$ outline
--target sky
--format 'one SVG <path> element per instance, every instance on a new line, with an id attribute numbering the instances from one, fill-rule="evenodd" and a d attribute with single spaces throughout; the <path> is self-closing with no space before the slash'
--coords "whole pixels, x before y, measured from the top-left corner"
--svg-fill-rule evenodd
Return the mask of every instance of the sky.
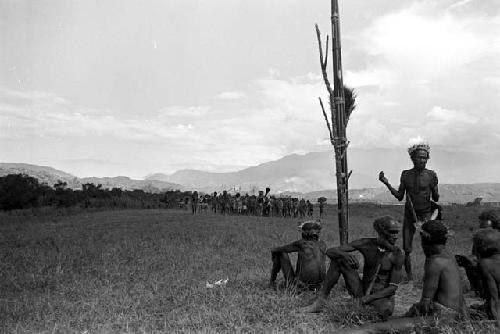
<path id="1" fill-rule="evenodd" d="M 237 170 L 280 158 L 288 154 L 332 150 L 318 100 L 327 96 L 321 73 L 314 24 L 318 22 L 323 38 L 330 33 L 330 1 L 280 0 L 146 0 L 142 1 L 124 0 L 0 0 L 0 162 L 19 162 L 51 166 L 79 176 L 125 176 L 142 178 L 151 173 L 169 173 L 186 168 L 220 172 Z M 432 146 L 451 151 L 483 151 L 497 156 L 500 152 L 500 3 L 495 0 L 377 0 L 339 0 L 344 83 L 357 91 L 357 107 L 350 119 L 347 131 L 350 147 L 405 149 L 413 140 L 423 139 Z"/>

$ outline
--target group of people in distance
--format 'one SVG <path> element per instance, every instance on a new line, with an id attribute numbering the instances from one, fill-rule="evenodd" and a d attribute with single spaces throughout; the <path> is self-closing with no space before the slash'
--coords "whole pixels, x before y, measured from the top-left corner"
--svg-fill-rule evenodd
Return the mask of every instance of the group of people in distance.
<path id="1" fill-rule="evenodd" d="M 269 285 L 275 289 L 278 272 L 283 272 L 284 284 L 302 290 L 319 290 L 319 294 L 314 303 L 303 308 L 301 312 L 321 312 L 331 291 L 336 285 L 342 274 L 348 292 L 362 304 L 372 307 L 380 317 L 381 322 L 364 325 L 356 329 L 343 331 L 353 333 L 376 333 L 413 327 L 421 317 L 452 319 L 469 317 L 462 290 L 459 265 L 465 268 L 472 287 L 485 301 L 484 305 L 474 307 L 475 315 L 487 317 L 500 325 L 500 235 L 498 219 L 493 212 L 484 213 L 479 216 L 479 231 L 473 235 L 473 254 L 452 256 L 447 250 L 448 228 L 441 220 L 441 207 L 435 203 L 439 200 L 437 174 L 425 168 L 431 148 L 425 144 L 417 144 L 408 149 L 414 168 L 402 172 L 400 185 L 397 190 L 391 186 L 383 172 L 379 173 L 379 179 L 399 201 L 406 197 L 403 226 L 392 216 L 378 217 L 373 223 L 377 238 L 362 238 L 340 246 L 327 249 L 326 245 L 320 238 L 321 220 L 304 221 L 299 227 L 303 237 L 299 240 L 271 250 L 272 267 Z M 412 244 L 414 235 L 418 231 L 421 238 L 421 244 L 425 258 L 422 295 L 419 302 L 410 307 L 403 317 L 389 319 L 395 309 L 395 294 L 403 278 L 403 266 L 406 272 L 406 280 L 413 280 L 411 261 Z M 358 275 L 359 262 L 352 253 L 357 251 L 363 256 L 364 264 L 362 277 Z M 296 267 L 294 271 L 288 253 L 298 252 Z M 396 244 L 401 228 L 403 236 L 403 252 Z M 326 256 L 331 260 L 327 271 L 325 263 Z"/>

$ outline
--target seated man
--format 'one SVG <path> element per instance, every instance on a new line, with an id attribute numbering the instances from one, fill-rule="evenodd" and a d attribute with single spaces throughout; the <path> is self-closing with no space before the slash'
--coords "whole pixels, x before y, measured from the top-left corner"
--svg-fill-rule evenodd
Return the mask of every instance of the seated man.
<path id="1" fill-rule="evenodd" d="M 500 284 L 500 231 L 483 229 L 474 234 L 473 241 L 479 260 L 479 269 L 481 278 L 485 287 L 484 292 L 485 303 L 483 308 L 490 320 L 495 320 L 498 326 L 500 327 L 500 304 L 499 300 Z"/>
<path id="2" fill-rule="evenodd" d="M 401 279 L 404 256 L 401 250 L 395 245 L 400 228 L 400 224 L 392 216 L 385 216 L 375 220 L 373 224 L 374 228 L 378 234 L 378 238 L 363 238 L 341 246 L 327 250 L 327 254 L 331 261 L 327 276 L 316 301 L 311 305 L 303 309 L 302 312 L 318 312 L 322 309 L 331 290 L 337 283 L 341 274 L 344 278 L 345 283 L 349 293 L 364 304 L 373 306 L 383 319 L 388 318 L 394 311 L 394 296 Z M 359 277 L 357 270 L 359 264 L 355 256 L 348 253 L 359 251 L 364 258 L 363 279 Z"/>
<path id="3" fill-rule="evenodd" d="M 421 236 L 421 243 L 426 259 L 424 267 L 424 283 L 421 301 L 413 306 L 407 313 L 406 316 L 415 316 L 438 315 L 450 314 L 459 315 L 464 311 L 464 301 L 461 287 L 461 283 L 459 270 L 455 260 L 446 250 L 446 246 L 448 230 L 446 226 L 440 221 L 428 221 L 422 225 Z"/>
<path id="4" fill-rule="evenodd" d="M 484 297 L 485 292 L 483 288 L 483 282 L 481 278 L 480 273 L 478 266 L 478 255 L 475 248 L 475 245 L 473 245 L 471 255 L 455 255 L 458 265 L 464 268 L 470 283 L 471 290 L 475 291 L 478 296 Z M 487 230 L 500 230 L 499 221 L 497 216 L 494 211 L 485 211 L 480 214 L 478 218 L 479 222 L 479 228 Z"/>
<path id="5" fill-rule="evenodd" d="M 368 324 L 355 329 L 340 331 L 336 333 L 349 333 L 353 334 L 370 333 L 385 333 L 388 331 L 401 330 L 411 328 L 418 324 L 423 320 L 419 317 L 430 317 L 424 320 L 431 320 L 435 317 L 453 319 L 457 316 L 464 315 L 466 311 L 462 293 L 460 276 L 458 267 L 453 256 L 446 251 L 447 231 L 446 227 L 441 221 L 426 221 L 422 226 L 421 235 L 421 242 L 424 253 L 426 257 L 424 269 L 424 278 L 422 296 L 420 301 L 412 306 L 404 317 L 390 320 L 385 322 Z"/>
<path id="6" fill-rule="evenodd" d="M 284 246 L 274 248 L 271 250 L 273 263 L 269 286 L 276 290 L 276 282 L 277 274 L 282 270 L 286 286 L 294 285 L 302 289 L 309 289 L 313 290 L 320 287 L 326 275 L 325 255 L 326 251 L 326 244 L 319 240 L 321 228 L 321 224 L 319 220 L 310 220 L 302 223 L 299 227 L 303 238 Z M 297 262 L 295 272 L 293 269 L 288 253 L 298 252 Z"/>

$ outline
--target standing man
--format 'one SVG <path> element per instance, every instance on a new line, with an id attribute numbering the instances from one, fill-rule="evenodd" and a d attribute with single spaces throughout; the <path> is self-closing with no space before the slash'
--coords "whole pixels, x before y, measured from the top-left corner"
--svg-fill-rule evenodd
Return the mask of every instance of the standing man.
<path id="1" fill-rule="evenodd" d="M 426 144 L 416 144 L 407 149 L 414 166 L 411 170 L 403 170 L 400 180 L 400 184 L 398 190 L 393 188 L 385 176 L 383 171 L 380 172 L 379 179 L 388 188 L 392 195 L 400 201 L 402 201 L 406 194 L 406 200 L 404 213 L 403 232 L 403 249 L 405 253 L 404 264 L 408 282 L 413 280 L 411 260 L 412 245 L 417 221 L 423 222 L 429 220 L 432 215 L 435 203 L 439 200 L 438 185 L 438 178 L 435 172 L 426 168 L 427 161 L 430 157 L 430 147 Z"/>

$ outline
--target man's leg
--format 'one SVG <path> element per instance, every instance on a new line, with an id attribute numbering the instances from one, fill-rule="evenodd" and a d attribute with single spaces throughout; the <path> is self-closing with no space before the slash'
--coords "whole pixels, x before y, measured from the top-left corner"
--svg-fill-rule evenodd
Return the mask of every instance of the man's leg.
<path id="1" fill-rule="evenodd" d="M 275 289 L 276 287 L 276 279 L 279 272 L 282 271 L 286 285 L 290 283 L 295 282 L 295 275 L 288 253 L 278 252 L 280 253 L 272 253 L 272 265 L 271 276 L 269 286 Z"/>
<path id="2" fill-rule="evenodd" d="M 342 273 L 348 291 L 353 297 L 358 298 L 362 296 L 362 282 L 356 270 L 343 261 L 343 259 L 331 259 L 330 265 L 316 301 L 311 305 L 302 309 L 301 312 L 308 313 L 316 313 L 321 311 L 324 306 L 329 295 L 332 289 L 337 283 Z"/>
<path id="3" fill-rule="evenodd" d="M 413 223 L 413 217 L 409 217 L 405 209 L 405 216 L 403 224 L 403 247 L 405 254 L 404 265 L 408 281 L 413 281 L 412 267 L 411 260 L 411 256 L 413 240 L 415 232 L 415 227 Z"/>

